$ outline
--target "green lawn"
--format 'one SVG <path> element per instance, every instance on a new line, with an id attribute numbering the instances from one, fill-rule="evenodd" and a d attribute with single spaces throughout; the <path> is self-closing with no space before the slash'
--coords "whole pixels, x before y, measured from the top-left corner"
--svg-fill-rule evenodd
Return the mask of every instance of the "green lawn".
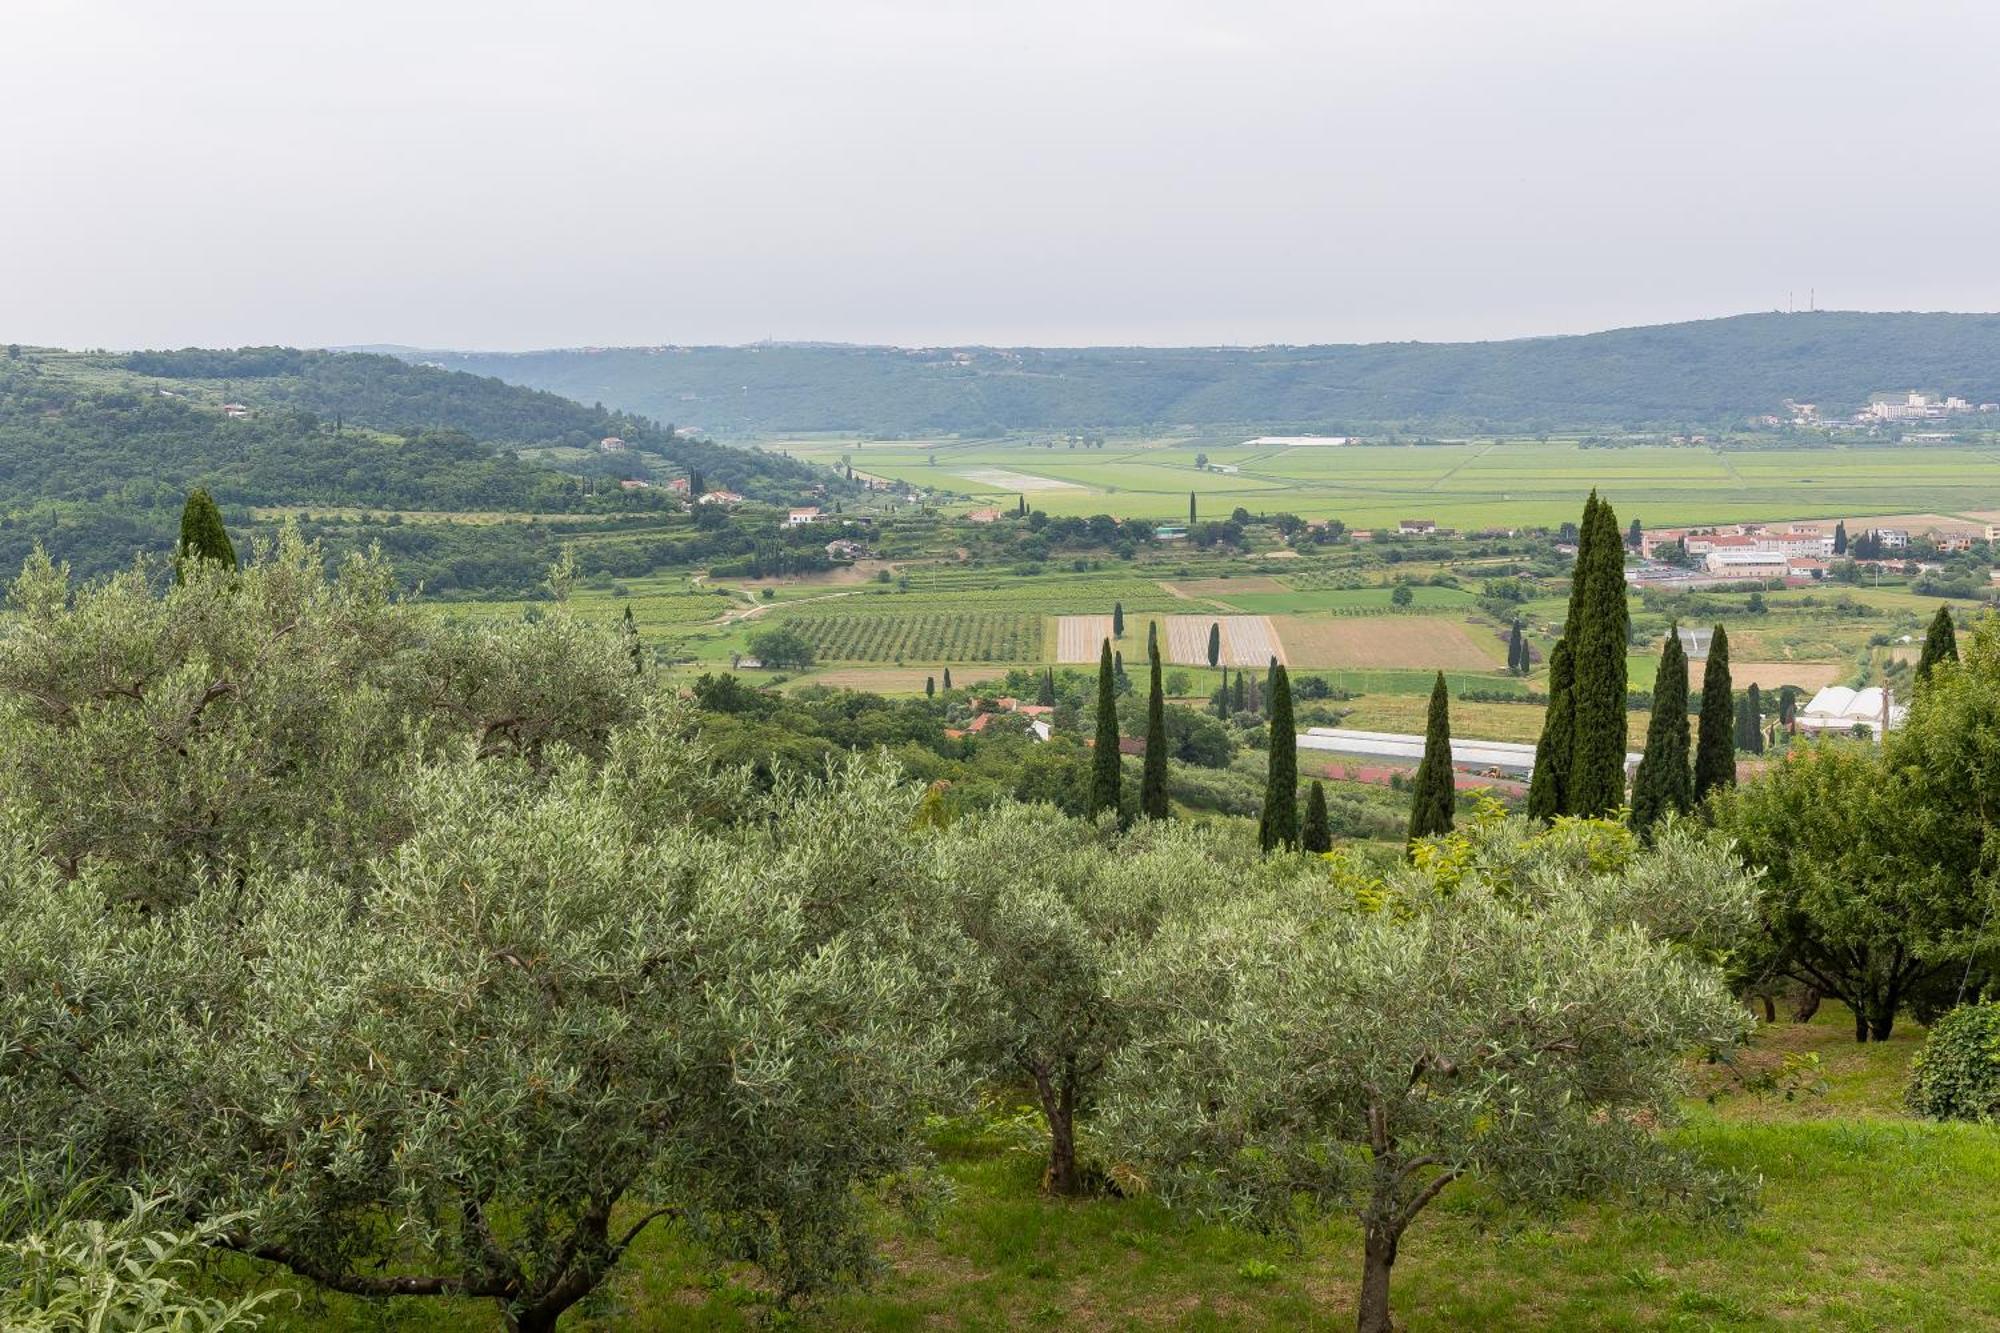
<path id="1" fill-rule="evenodd" d="M 1473 1185 L 1451 1191 L 1412 1228 L 1396 1271 L 1394 1301 L 1409 1329 L 2000 1329 L 2000 1126 L 1932 1125 L 1910 1119 L 1898 1104 L 1903 1072 L 1921 1034 L 1910 1027 L 1882 1046 L 1855 1047 L 1847 1011 L 1830 1005 L 1812 1025 L 1764 1027 L 1745 1062 L 1772 1069 L 1787 1055 L 1819 1063 L 1801 1097 L 1754 1094 L 1710 1074 L 1715 1101 L 1694 1103 L 1682 1140 L 1761 1183 L 1758 1207 L 1739 1230 L 1667 1215 L 1582 1207 L 1550 1222 L 1510 1213 Z M 1313 1226 L 1301 1247 L 1176 1215 L 1149 1198 L 1056 1202 L 1038 1196 L 1039 1161 L 1005 1125 L 941 1128 L 935 1146 L 957 1196 L 929 1232 L 884 1213 L 881 1272 L 867 1288 L 840 1293 L 783 1320 L 787 1327 L 872 1330 L 1054 1328 L 1282 1329 L 1349 1326 L 1359 1251 L 1355 1227 L 1338 1219 Z M 751 1329 L 771 1326 L 769 1296 L 747 1268 L 714 1279 L 678 1235 L 649 1232 L 603 1299 L 563 1326 L 577 1330 Z M 341 1298 L 312 1304 L 275 1321 L 277 1330 L 480 1330 L 498 1327 L 486 1306 L 408 1300 L 376 1308 Z"/>

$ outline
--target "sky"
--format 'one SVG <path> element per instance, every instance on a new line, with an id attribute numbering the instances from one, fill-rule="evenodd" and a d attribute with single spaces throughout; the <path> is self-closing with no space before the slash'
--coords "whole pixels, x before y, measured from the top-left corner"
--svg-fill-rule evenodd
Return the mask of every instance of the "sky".
<path id="1" fill-rule="evenodd" d="M 903 344 L 1237 344 L 1479 339 L 1566 332 L 1783 308 L 2000 310 L 2000 104 L 1993 97 L 2000 5 L 1736 0 L 1302 0 L 1298 3 L 889 0 L 395 0 L 0 0 L 0 340 L 77 347 L 386 343 L 476 349 L 808 339 Z"/>

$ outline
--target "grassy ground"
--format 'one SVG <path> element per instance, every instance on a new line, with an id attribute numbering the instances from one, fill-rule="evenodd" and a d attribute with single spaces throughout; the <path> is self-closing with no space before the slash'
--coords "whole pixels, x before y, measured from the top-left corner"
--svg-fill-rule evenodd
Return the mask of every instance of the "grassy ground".
<path id="1" fill-rule="evenodd" d="M 1509 1214 L 1475 1186 L 1451 1191 L 1413 1227 L 1396 1270 L 1394 1301 L 1409 1329 L 2000 1329 L 2000 1127 L 1930 1125 L 1910 1119 L 1898 1103 L 1904 1070 L 1921 1034 L 1910 1027 L 1882 1046 L 1855 1047 L 1847 1012 L 1831 1005 L 1813 1025 L 1764 1027 L 1746 1062 L 1777 1070 L 1788 1056 L 1818 1065 L 1797 1098 L 1725 1090 L 1692 1106 L 1684 1141 L 1762 1182 L 1759 1209 L 1737 1230 L 1671 1217 L 1582 1207 L 1551 1223 Z M 873 1283 L 774 1322 L 824 1329 L 1280 1329 L 1348 1326 L 1359 1254 L 1356 1230 L 1343 1220 L 1318 1225 L 1298 1245 L 1196 1222 L 1145 1198 L 1059 1203 L 1038 1196 L 1039 1162 L 1010 1131 L 942 1132 L 936 1144 L 957 1196 L 932 1232 L 884 1217 L 883 1270 Z M 748 1269 L 714 1278 L 671 1231 L 645 1237 L 604 1299 L 564 1325 L 579 1331 L 768 1328 L 775 1313 Z M 306 1307 L 277 1321 L 279 1330 L 487 1329 L 498 1323 L 485 1307 L 411 1301 L 371 1308 L 342 1299 Z"/>

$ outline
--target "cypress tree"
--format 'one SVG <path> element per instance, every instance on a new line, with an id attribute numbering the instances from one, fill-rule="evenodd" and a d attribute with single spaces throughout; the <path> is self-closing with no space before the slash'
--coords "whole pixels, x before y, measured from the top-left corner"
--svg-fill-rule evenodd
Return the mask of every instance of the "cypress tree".
<path id="1" fill-rule="evenodd" d="M 1148 703 L 1146 747 L 1144 756 L 1140 806 L 1141 814 L 1148 819 L 1165 819 L 1169 813 L 1167 786 L 1168 747 L 1164 717 L 1164 702 L 1161 659 L 1155 642 L 1150 657 L 1150 686 Z"/>
<path id="2" fill-rule="evenodd" d="M 1219 622 L 1212 622 L 1208 637 L 1207 651 L 1208 663 L 1212 669 L 1219 665 L 1221 645 Z"/>
<path id="3" fill-rule="evenodd" d="M 936 693 L 936 679 L 932 676 L 926 676 L 925 691 L 927 698 L 934 698 Z"/>
<path id="4" fill-rule="evenodd" d="M 1796 686 L 1787 685 L 1780 688 L 1779 695 L 1778 722 L 1790 734 L 1796 717 L 1796 705 L 1799 691 Z"/>
<path id="5" fill-rule="evenodd" d="M 1154 619 L 1148 621 L 1148 630 L 1147 649 L 1149 658 L 1156 661 L 1159 655 L 1158 638 L 1158 621 Z"/>
<path id="6" fill-rule="evenodd" d="M 1195 492 L 1191 490 L 1189 495 L 1188 518 L 1189 527 L 1193 527 L 1197 520 L 1196 497 Z"/>
<path id="7" fill-rule="evenodd" d="M 1635 551 L 1642 549 L 1643 543 L 1643 531 L 1641 520 L 1635 516 L 1631 522 L 1626 537 L 1626 545 Z"/>
<path id="8" fill-rule="evenodd" d="M 1452 767 L 1448 691 L 1441 670 L 1437 675 L 1430 697 L 1424 753 L 1413 782 L 1411 811 L 1406 842 L 1406 853 L 1420 838 L 1449 832 L 1453 826 L 1455 791 Z"/>
<path id="9" fill-rule="evenodd" d="M 1848 538 L 1843 519 L 1837 522 L 1833 538 L 1833 554 L 1840 556 L 1847 554 L 1848 544 Z"/>
<path id="10" fill-rule="evenodd" d="M 1057 700 L 1053 677 L 1052 668 L 1045 668 L 1045 672 L 1039 687 L 1037 702 L 1039 706 L 1048 707 L 1055 707 Z"/>
<path id="11" fill-rule="evenodd" d="M 1914 675 L 1916 681 L 1922 682 L 1928 679 L 1934 666 L 1941 661 L 1949 660 L 1955 662 L 1959 660 L 1956 642 L 1955 625 L 1948 606 L 1941 604 L 1928 629 Z"/>
<path id="12" fill-rule="evenodd" d="M 1301 833 L 1301 848 L 1310 853 L 1324 853 L 1332 850 L 1331 832 L 1323 783 L 1316 779 L 1310 785 L 1305 815 Z"/>
<path id="13" fill-rule="evenodd" d="M 1693 791 L 1689 750 L 1690 736 L 1687 705 L 1688 665 L 1676 626 L 1670 627 L 1661 655 L 1644 751 L 1633 785 L 1631 819 L 1633 830 L 1645 838 L 1654 824 L 1669 813 L 1685 813 L 1692 805 Z"/>
<path id="14" fill-rule="evenodd" d="M 1108 639 L 1103 642 L 1100 658 L 1097 698 L 1096 734 L 1088 812 L 1093 817 L 1107 810 L 1117 813 L 1120 801 L 1121 760 L 1119 746 L 1120 736 L 1116 710 L 1116 693 L 1111 645 Z"/>
<path id="15" fill-rule="evenodd" d="M 1115 602 L 1112 618 L 1113 638 L 1122 638 L 1124 633 L 1124 616 L 1122 608 L 1122 602 Z"/>
<path id="16" fill-rule="evenodd" d="M 187 497 L 181 518 L 179 539 L 175 548 L 176 582 L 181 580 L 183 562 L 191 560 L 212 561 L 233 570 L 237 567 L 237 557 L 218 507 L 205 488 L 195 488 Z"/>
<path id="17" fill-rule="evenodd" d="M 1266 790 L 1259 828 L 1260 848 L 1267 853 L 1281 846 L 1295 851 L 1299 841 L 1297 798 L 1297 745 L 1291 697 L 1285 667 L 1276 667 L 1269 730 L 1270 740 Z"/>
<path id="18" fill-rule="evenodd" d="M 1735 784 L 1734 703 L 1726 631 L 1719 624 L 1714 630 L 1703 678 L 1694 773 L 1694 799 L 1698 804 L 1714 789 Z"/>
<path id="19" fill-rule="evenodd" d="M 1742 703 L 1744 734 L 1741 748 L 1755 754 L 1762 754 L 1764 749 L 1761 699 L 1758 685 L 1753 681 L 1745 692 Z"/>
<path id="20" fill-rule="evenodd" d="M 1239 668 L 1234 684 L 1232 704 L 1232 712 L 1237 713 L 1248 711 L 1249 707 L 1247 673 Z"/>
<path id="21" fill-rule="evenodd" d="M 1122 659 L 1122 649 L 1113 653 L 1114 674 L 1117 686 L 1121 693 L 1130 690 L 1130 683 Z"/>
<path id="22" fill-rule="evenodd" d="M 1624 804 L 1627 725 L 1627 650 L 1629 619 L 1623 549 L 1611 504 L 1600 501 L 1587 521 L 1594 526 L 1594 538 L 1586 537 L 1587 562 L 1580 556 L 1577 582 L 1582 590 L 1579 623 L 1564 634 L 1573 640 L 1573 711 L 1572 756 L 1566 779 L 1564 813 L 1587 817 L 1604 817 Z"/>
<path id="23" fill-rule="evenodd" d="M 1510 672 L 1520 675 L 1526 674 L 1528 665 L 1526 647 L 1520 620 L 1515 620 L 1511 627 L 1508 652 L 1508 664 Z"/>
<path id="24" fill-rule="evenodd" d="M 942 687 L 945 691 L 949 691 L 953 688 L 952 679 L 949 667 L 942 668 Z"/>
<path id="25" fill-rule="evenodd" d="M 643 646 L 630 605 L 623 609 L 621 634 L 625 641 L 628 655 L 635 675 L 643 674 Z"/>
<path id="26" fill-rule="evenodd" d="M 1227 721 L 1230 715 L 1230 685 L 1226 668 L 1224 667 L 1221 682 L 1214 698 L 1215 711 L 1219 719 Z"/>
<path id="27" fill-rule="evenodd" d="M 1549 660 L 1549 696 L 1542 733 L 1537 744 L 1526 807 L 1529 816 L 1546 822 L 1565 812 L 1566 789 L 1574 716 L 1571 697 L 1573 674 L 1570 640 L 1567 635 L 1557 641 Z"/>

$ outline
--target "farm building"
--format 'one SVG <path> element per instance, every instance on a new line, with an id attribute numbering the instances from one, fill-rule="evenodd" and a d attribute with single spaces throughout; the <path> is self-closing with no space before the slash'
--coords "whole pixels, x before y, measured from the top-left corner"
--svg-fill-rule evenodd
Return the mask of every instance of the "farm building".
<path id="1" fill-rule="evenodd" d="M 1704 565 L 1710 574 L 1738 577 L 1782 577 L 1786 574 L 1790 557 L 1781 552 L 1732 547 L 1712 550 L 1705 556 Z"/>
<path id="2" fill-rule="evenodd" d="M 1341 728 L 1311 727 L 1297 737 L 1299 747 L 1351 756 L 1418 763 L 1422 758 L 1427 738 L 1416 734 L 1386 733 Z M 1453 738 L 1452 743 L 1453 766 L 1477 772 L 1492 772 L 1525 776 L 1532 773 L 1535 748 L 1532 744 Z M 1637 752 L 1626 755 L 1627 770 L 1635 769 L 1641 757 Z"/>
<path id="3" fill-rule="evenodd" d="M 626 443 L 621 437 L 609 436 L 601 439 L 599 443 L 600 451 L 609 453 L 622 451 L 626 449 Z"/>
<path id="4" fill-rule="evenodd" d="M 728 506 L 741 503 L 744 497 L 732 491 L 724 490 L 705 491 L 699 498 L 698 503 L 706 505 L 717 504 Z"/>
<path id="5" fill-rule="evenodd" d="M 1843 686 L 1833 685 L 1822 688 L 1796 715 L 1796 724 L 1799 731 L 1811 734 L 1847 735 L 1860 733 L 1879 738 L 1885 730 L 1899 728 L 1907 713 L 1906 707 L 1896 704 L 1890 691 L 1878 686 L 1871 686 L 1857 691 Z"/>
<path id="6" fill-rule="evenodd" d="M 1431 519 L 1401 519 L 1398 525 L 1398 532 L 1403 535 L 1431 535 L 1437 531 L 1437 523 Z"/>
<path id="7" fill-rule="evenodd" d="M 820 521 L 823 516 L 821 511 L 817 506 L 793 507 L 788 512 L 787 522 L 788 526 L 798 526 Z"/>

